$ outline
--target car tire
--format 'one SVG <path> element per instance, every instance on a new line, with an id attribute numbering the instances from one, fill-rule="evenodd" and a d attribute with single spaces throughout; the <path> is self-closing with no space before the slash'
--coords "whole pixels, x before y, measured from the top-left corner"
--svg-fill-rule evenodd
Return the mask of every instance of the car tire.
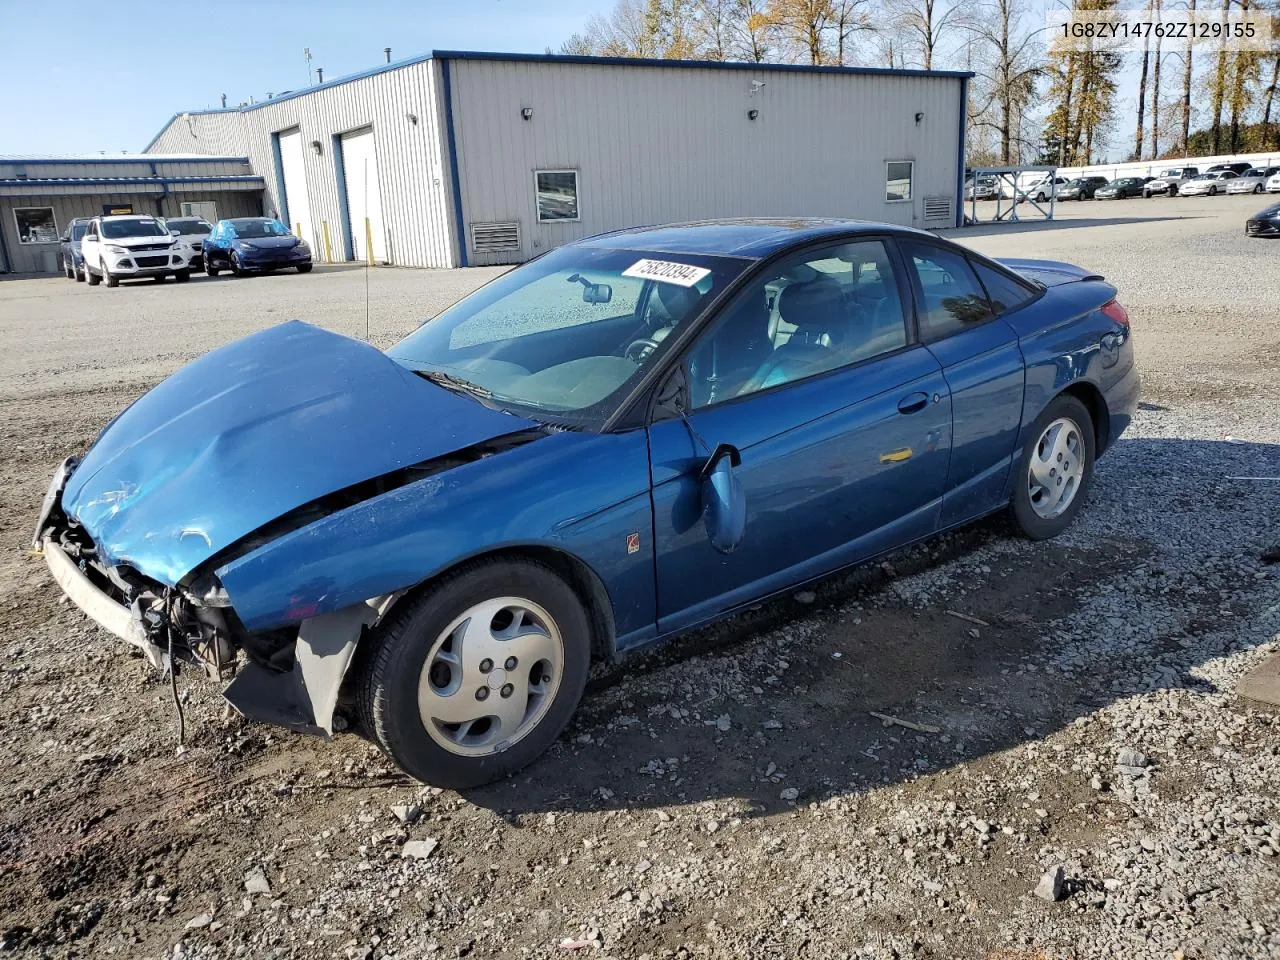
<path id="1" fill-rule="evenodd" d="M 297 271 L 299 274 L 312 272 L 313 264 L 309 263 L 306 263 L 297 265 Z"/>
<path id="2" fill-rule="evenodd" d="M 1143 198 L 1149 200 L 1153 194 L 1149 191 L 1143 191 Z"/>
<path id="3" fill-rule="evenodd" d="M 191 277 L 191 273 L 189 269 L 185 270 L 182 270 L 175 272 L 174 277 L 175 282 L 180 283 L 184 283 L 190 281 Z"/>
<path id="4" fill-rule="evenodd" d="M 87 282 L 89 286 L 96 286 L 101 282 L 101 275 L 91 271 L 86 261 L 84 266 Z"/>
<path id="5" fill-rule="evenodd" d="M 215 265 L 212 257 L 206 255 L 204 265 L 206 275 L 210 277 L 216 277 L 219 273 L 219 268 Z"/>
<path id="6" fill-rule="evenodd" d="M 590 661 L 591 629 L 586 610 L 575 591 L 549 566 L 524 560 L 483 560 L 461 566 L 402 603 L 365 641 L 356 693 L 362 726 L 388 756 L 414 778 L 435 786 L 456 789 L 476 787 L 514 773 L 544 753 L 566 727 L 581 698 Z M 512 695 L 513 710 L 521 716 L 510 733 L 516 739 L 484 740 L 505 734 L 478 704 L 490 700 L 496 710 Z M 512 628 L 509 620 L 496 628 L 492 625 L 517 608 L 531 620 L 530 632 L 501 637 Z M 491 619 L 471 635 L 476 614 Z M 435 708 L 445 715 L 424 717 L 423 712 Z M 532 644 L 515 644 L 532 637 Z M 510 657 L 501 648 L 509 644 Z"/>
<path id="7" fill-rule="evenodd" d="M 73 265 L 73 275 L 76 282 L 85 282 L 87 272 L 83 264 L 76 266 Z"/>
<path id="8" fill-rule="evenodd" d="M 1033 540 L 1042 540 L 1056 536 L 1069 526 L 1085 500 L 1091 483 L 1096 454 L 1094 424 L 1088 410 L 1080 400 L 1068 394 L 1061 394 L 1047 406 L 1033 426 L 1027 446 L 1019 460 L 1011 505 L 1015 524 L 1024 535 Z M 1055 452 L 1059 439 L 1063 442 Z"/>
<path id="9" fill-rule="evenodd" d="M 238 253 L 233 250 L 230 256 L 230 268 L 232 273 L 238 277 L 242 277 L 247 274 L 241 263 Z"/>
<path id="10" fill-rule="evenodd" d="M 62 270 L 63 274 L 66 279 L 74 279 L 74 273 L 72 265 L 70 264 L 64 259 L 62 262 Z"/>
<path id="11" fill-rule="evenodd" d="M 102 274 L 102 278 L 106 286 L 110 288 L 114 288 L 119 286 L 119 278 L 111 274 L 108 268 L 104 262 L 101 266 Z"/>
<path id="12" fill-rule="evenodd" d="M 1207 191 L 1208 196 L 1216 196 L 1217 192 L 1216 187 L 1212 186 Z"/>
<path id="13" fill-rule="evenodd" d="M 1259 194 L 1263 192 L 1263 188 L 1261 184 L 1257 184 L 1251 192 L 1255 194 Z"/>

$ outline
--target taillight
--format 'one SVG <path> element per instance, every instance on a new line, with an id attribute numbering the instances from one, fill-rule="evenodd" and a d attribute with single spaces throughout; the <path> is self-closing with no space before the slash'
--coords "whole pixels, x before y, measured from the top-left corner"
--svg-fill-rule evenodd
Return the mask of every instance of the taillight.
<path id="1" fill-rule="evenodd" d="M 1115 299 L 1107 303 L 1101 308 L 1101 312 L 1118 324 L 1125 327 L 1129 327 L 1130 321 L 1127 311 Z"/>

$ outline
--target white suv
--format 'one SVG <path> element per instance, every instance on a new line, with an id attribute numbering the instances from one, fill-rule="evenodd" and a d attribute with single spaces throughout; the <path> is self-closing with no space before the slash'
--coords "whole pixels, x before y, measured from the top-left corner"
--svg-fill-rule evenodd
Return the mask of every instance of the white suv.
<path id="1" fill-rule="evenodd" d="M 81 241 L 81 250 L 89 285 L 96 285 L 104 281 L 108 287 L 118 286 L 120 280 L 147 276 L 161 278 L 171 275 L 180 283 L 190 279 L 191 245 L 173 237 L 163 223 L 154 217 L 130 215 L 99 217 L 92 219 Z"/>

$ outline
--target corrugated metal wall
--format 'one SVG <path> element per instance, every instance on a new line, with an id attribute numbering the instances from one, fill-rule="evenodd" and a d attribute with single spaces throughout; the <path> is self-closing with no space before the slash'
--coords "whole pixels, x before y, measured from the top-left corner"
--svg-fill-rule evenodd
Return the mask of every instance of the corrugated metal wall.
<path id="1" fill-rule="evenodd" d="M 19 244 L 14 208 L 36 208 L 49 207 L 53 209 L 59 236 L 65 229 L 69 220 L 79 217 L 100 216 L 106 203 L 131 203 L 136 213 L 150 215 L 179 216 L 182 202 L 210 201 L 216 203 L 220 216 L 227 217 L 261 215 L 261 197 L 255 192 L 223 191 L 218 192 L 198 191 L 172 193 L 162 199 L 152 195 L 107 192 L 88 196 L 29 196 L 0 198 L 0 228 L 4 234 L 3 249 L 8 252 L 12 264 L 0 263 L 0 270 L 15 273 L 37 273 L 46 271 L 46 252 L 58 253 L 59 243 Z"/>
<path id="2" fill-rule="evenodd" d="M 932 77 L 677 68 L 588 64 L 450 60 L 454 122 L 465 224 L 519 220 L 522 248 L 517 255 L 469 253 L 469 263 L 512 262 L 590 234 L 635 225 L 725 216 L 833 216 L 919 225 L 924 197 L 956 197 L 959 156 L 961 79 Z M 580 221 L 537 223 L 533 186 L 535 169 L 578 169 Z M 886 203 L 885 162 L 914 160 L 914 189 L 911 203 Z M 521 119 L 523 107 L 533 108 L 531 120 Z"/>
<path id="3" fill-rule="evenodd" d="M 237 176 L 249 175 L 251 171 L 245 159 L 247 155 L 242 152 L 238 154 L 220 154 L 197 158 L 189 156 L 170 157 L 139 154 L 136 160 L 115 158 L 106 160 L 15 159 L 0 157 L 0 180 L 71 178 L 178 177 Z"/>
<path id="4" fill-rule="evenodd" d="M 435 92 L 439 70 L 437 63 L 426 60 L 355 80 L 331 82 L 299 95 L 281 98 L 235 112 L 192 115 L 190 124 L 178 116 L 149 148 L 159 152 L 207 150 L 249 156 L 253 171 L 267 180 L 267 206 L 275 213 L 280 213 L 279 188 L 271 135 L 299 127 L 304 144 L 304 161 L 310 211 L 315 226 L 314 249 L 323 257 L 323 229 L 327 223 L 333 259 L 343 259 L 344 207 L 341 201 L 333 136 L 371 126 L 376 144 L 378 175 L 389 262 L 400 265 L 428 267 L 456 266 L 450 216 L 447 161 L 442 147 L 443 129 Z M 321 146 L 318 155 L 311 145 L 314 140 Z M 363 230 L 363 225 L 351 224 L 352 230 Z"/>

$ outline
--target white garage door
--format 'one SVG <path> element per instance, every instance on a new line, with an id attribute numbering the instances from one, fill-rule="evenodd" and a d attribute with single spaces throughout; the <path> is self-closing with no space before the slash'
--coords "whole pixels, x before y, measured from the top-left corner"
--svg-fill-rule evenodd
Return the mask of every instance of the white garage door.
<path id="1" fill-rule="evenodd" d="M 299 237 L 313 242 L 314 227 L 312 223 L 305 174 L 302 136 L 299 130 L 279 134 L 280 155 L 288 220 L 286 225 Z M 282 210 L 281 215 L 283 220 L 286 211 Z"/>
<path id="2" fill-rule="evenodd" d="M 356 260 L 366 260 L 368 256 L 367 238 L 372 237 L 373 261 L 386 263 L 387 257 L 381 207 L 373 131 L 367 129 L 345 135 L 341 138 L 345 184 L 353 249 Z"/>

